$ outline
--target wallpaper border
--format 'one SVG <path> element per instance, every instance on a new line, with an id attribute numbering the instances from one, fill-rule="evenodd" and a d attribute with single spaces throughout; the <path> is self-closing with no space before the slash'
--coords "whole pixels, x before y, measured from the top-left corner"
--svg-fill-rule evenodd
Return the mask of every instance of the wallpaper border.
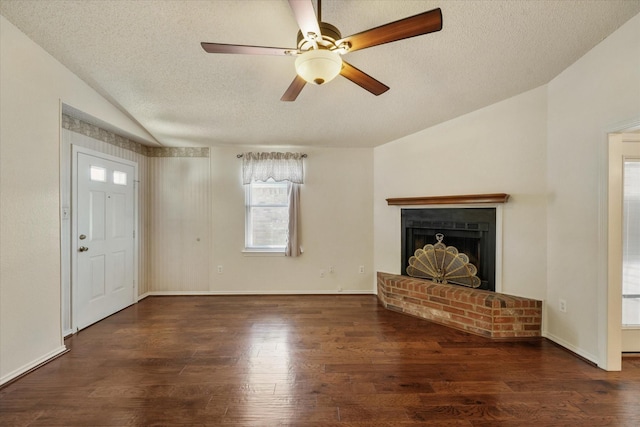
<path id="1" fill-rule="evenodd" d="M 97 126 L 83 121 L 79 119 L 62 113 L 62 128 L 93 138 L 118 147 L 149 157 L 204 157 L 208 158 L 211 150 L 207 147 L 149 147 L 101 128 Z"/>

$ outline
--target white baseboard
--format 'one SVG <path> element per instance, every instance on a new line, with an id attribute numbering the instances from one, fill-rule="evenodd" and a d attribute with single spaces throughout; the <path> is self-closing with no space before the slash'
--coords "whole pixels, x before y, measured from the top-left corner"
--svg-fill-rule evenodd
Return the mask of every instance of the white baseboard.
<path id="1" fill-rule="evenodd" d="M 543 331 L 542 336 L 550 340 L 574 353 L 583 358 L 599 366 L 599 359 L 598 357 L 575 346 L 569 343 L 563 339 L 555 336 L 549 332 Z"/>
<path id="2" fill-rule="evenodd" d="M 276 291 L 252 290 L 248 290 L 244 291 L 151 291 L 144 294 L 144 297 L 151 296 L 189 296 L 234 295 L 357 295 L 376 295 L 372 290 L 346 290 L 340 291 L 314 290 L 304 291 L 296 290 L 286 291 L 288 290 Z M 139 300 L 143 298 L 142 295 Z"/>
<path id="3" fill-rule="evenodd" d="M 144 299 L 149 296 L 151 295 L 149 294 L 151 293 L 147 292 L 143 294 L 138 296 L 136 302 L 138 302 Z"/>
<path id="4" fill-rule="evenodd" d="M 0 386 L 28 372 L 33 369 L 38 367 L 44 364 L 62 354 L 68 350 L 64 345 L 60 347 L 17 369 L 0 378 Z"/>

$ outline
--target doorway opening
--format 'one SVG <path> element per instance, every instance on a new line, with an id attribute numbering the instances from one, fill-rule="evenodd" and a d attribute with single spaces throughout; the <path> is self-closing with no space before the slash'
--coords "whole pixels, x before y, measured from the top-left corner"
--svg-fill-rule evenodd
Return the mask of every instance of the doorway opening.
<path id="1" fill-rule="evenodd" d="M 137 302 L 138 288 L 138 237 L 133 235 L 138 227 L 138 163 L 87 148 L 99 145 L 101 142 L 82 134 L 62 128 L 61 133 L 60 193 L 61 219 L 60 223 L 61 243 L 61 325 L 64 338 L 93 323 L 78 322 L 79 282 L 76 271 L 80 260 L 79 255 L 90 261 L 90 275 L 100 272 L 99 265 L 110 265 L 108 282 L 102 283 L 94 281 L 87 300 L 99 298 L 101 288 L 118 289 L 124 286 L 129 289 L 120 292 L 126 295 L 126 305 Z M 104 194 L 104 200 L 110 202 L 109 213 L 109 232 L 112 236 L 127 235 L 127 247 L 118 249 L 113 245 L 114 239 L 108 244 L 113 256 L 100 258 L 97 247 L 105 243 L 96 241 L 88 246 L 89 234 L 85 231 L 78 231 L 77 222 L 79 218 L 76 198 L 78 194 L 77 183 L 77 164 L 78 152 L 86 155 L 122 166 L 111 170 L 105 167 L 105 176 L 111 184 L 123 189 L 128 188 L 128 194 L 123 194 L 118 191 Z M 112 214 L 127 211 L 127 224 L 115 220 Z M 100 196 L 96 194 L 91 201 L 95 209 L 100 207 Z M 101 313 L 102 318 L 112 314 L 108 310 Z M 126 266 L 126 269 L 115 269 L 115 264 Z M 120 184 L 113 184 L 114 180 Z"/>

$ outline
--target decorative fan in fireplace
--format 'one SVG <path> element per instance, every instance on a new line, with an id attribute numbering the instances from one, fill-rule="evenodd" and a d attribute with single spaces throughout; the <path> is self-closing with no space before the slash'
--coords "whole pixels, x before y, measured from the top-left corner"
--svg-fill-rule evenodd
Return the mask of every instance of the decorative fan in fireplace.
<path id="1" fill-rule="evenodd" d="M 414 254 L 409 260 L 409 265 L 406 270 L 408 275 L 414 277 L 431 279 L 436 283 L 451 283 L 476 288 L 481 285 L 481 281 L 476 275 L 478 270 L 474 265 L 469 263 L 469 259 L 466 254 L 458 252 L 457 248 L 451 246 L 447 246 L 442 242 L 444 235 L 440 233 L 436 234 L 437 243 L 433 245 L 429 244 L 425 246 L 421 249 L 417 249 Z"/>

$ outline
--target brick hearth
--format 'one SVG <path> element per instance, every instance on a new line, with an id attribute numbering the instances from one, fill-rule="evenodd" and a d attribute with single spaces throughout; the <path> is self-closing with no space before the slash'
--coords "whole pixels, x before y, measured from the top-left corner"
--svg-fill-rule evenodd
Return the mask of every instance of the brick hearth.
<path id="1" fill-rule="evenodd" d="M 422 318 L 447 326 L 483 336 L 498 339 L 513 339 L 541 337 L 542 301 L 535 300 L 447 284 L 436 284 L 429 280 L 378 272 L 377 276 L 378 298 L 382 305 L 387 309 Z"/>

